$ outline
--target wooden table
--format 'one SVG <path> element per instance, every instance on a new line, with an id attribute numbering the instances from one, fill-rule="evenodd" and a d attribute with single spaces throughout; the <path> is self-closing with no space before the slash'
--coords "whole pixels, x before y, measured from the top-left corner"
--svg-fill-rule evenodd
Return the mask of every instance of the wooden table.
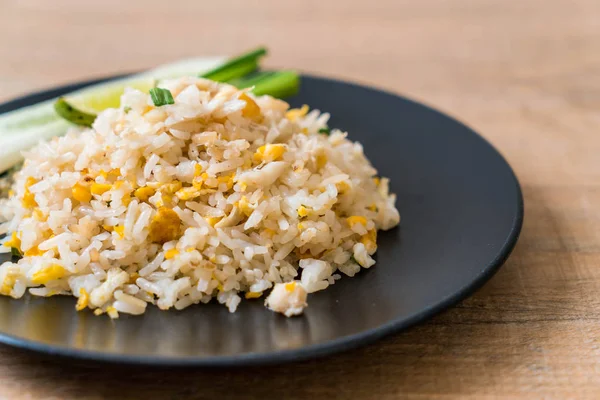
<path id="1" fill-rule="evenodd" d="M 255 399 L 288 399 L 497 398 L 600 398 L 600 0 L 381 0 L 368 2 L 343 0 L 267 1 L 227 1 L 149 2 L 99 1 L 1 1 L 0 7 L 0 101 L 37 89 L 84 78 L 134 70 L 189 56 L 232 54 L 263 43 L 272 50 L 268 65 L 290 67 L 387 88 L 435 106 L 469 124 L 491 141 L 512 164 L 524 188 L 526 215 L 522 236 L 513 255 L 499 273 L 475 295 L 426 323 L 371 346 L 329 358 L 280 367 L 237 370 L 154 370 L 91 364 L 85 367 L 50 362 L 33 354 L 0 345 L 0 399 L 74 398 L 217 399 L 236 397 Z"/>

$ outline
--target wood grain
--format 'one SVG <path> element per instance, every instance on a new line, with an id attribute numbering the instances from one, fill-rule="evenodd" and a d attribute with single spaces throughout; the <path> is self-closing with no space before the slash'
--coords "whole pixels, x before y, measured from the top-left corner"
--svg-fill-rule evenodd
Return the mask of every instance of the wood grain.
<path id="1" fill-rule="evenodd" d="M 474 296 L 426 323 L 371 346 L 329 358 L 280 367 L 230 370 L 159 370 L 57 362 L 7 347 L 0 347 L 0 399 L 38 399 L 129 398 L 162 399 L 244 398 L 253 399 L 372 399 L 600 398 L 600 134 L 600 2 L 596 0 L 438 0 L 322 1 L 144 1 L 0 1 L 0 101 L 34 90 L 83 78 L 134 70 L 187 56 L 231 54 L 262 43 L 271 47 L 270 66 L 285 66 L 366 83 L 396 91 L 444 110 L 478 130 L 504 154 L 521 180 L 525 197 L 526 218 L 522 236 L 506 266 Z"/>

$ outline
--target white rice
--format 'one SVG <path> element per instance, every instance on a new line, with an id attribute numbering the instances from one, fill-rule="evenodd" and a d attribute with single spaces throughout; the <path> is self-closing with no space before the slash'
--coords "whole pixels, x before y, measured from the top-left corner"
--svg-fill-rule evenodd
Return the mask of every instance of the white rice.
<path id="1" fill-rule="evenodd" d="M 7 246 L 17 248 L 24 256 L 15 263 L 9 261 L 0 266 L 0 294 L 21 298 L 27 290 L 38 297 L 66 293 L 78 297 L 77 310 L 88 308 L 116 319 L 119 313 L 144 314 L 148 302 L 162 309 L 180 309 L 215 298 L 233 313 L 243 298 L 256 299 L 271 291 L 265 305 L 288 316 L 301 314 L 306 304 L 306 294 L 327 288 L 342 274 L 350 276 L 373 265 L 377 230 L 394 228 L 400 221 L 393 194 L 388 193 L 388 179 L 375 177 L 377 172 L 365 157 L 361 145 L 347 140 L 346 133 L 333 129 L 329 135 L 318 132 L 325 127 L 330 115 L 304 109 L 289 110 L 288 104 L 268 96 L 257 97 L 228 85 L 192 77 L 165 82 L 176 103 L 156 108 L 147 94 L 127 88 L 119 109 L 108 109 L 99 115 L 91 129 L 74 128 L 64 136 L 26 151 L 24 167 L 16 174 L 11 197 L 0 204 L 1 232 L 7 232 Z"/>

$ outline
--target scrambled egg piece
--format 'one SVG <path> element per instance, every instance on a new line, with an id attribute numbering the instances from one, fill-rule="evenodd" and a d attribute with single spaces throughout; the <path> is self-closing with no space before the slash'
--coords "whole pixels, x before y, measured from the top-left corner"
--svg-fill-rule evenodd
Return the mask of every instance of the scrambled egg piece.
<path id="1" fill-rule="evenodd" d="M 83 185 L 79 183 L 78 183 L 73 186 L 72 191 L 72 195 L 74 199 L 82 203 L 89 203 L 92 197 L 90 190 L 88 187 Z"/>
<path id="2" fill-rule="evenodd" d="M 242 115 L 246 118 L 250 119 L 256 122 L 260 122 L 262 119 L 261 110 L 257 103 L 254 100 L 244 93 L 239 96 L 239 99 L 246 102 L 246 106 L 242 110 Z"/>
<path id="3" fill-rule="evenodd" d="M 180 233 L 180 226 L 181 222 L 179 217 L 176 212 L 171 209 L 164 207 L 160 207 L 150 223 L 149 232 L 149 237 L 152 242 L 163 243 L 176 239 Z"/>
<path id="4" fill-rule="evenodd" d="M 81 311 L 89 305 L 89 295 L 87 291 L 83 288 L 80 288 L 79 293 L 80 295 L 77 301 L 76 308 L 77 311 Z"/>
<path id="5" fill-rule="evenodd" d="M 327 156 L 323 153 L 321 153 L 317 155 L 315 159 L 316 163 L 317 170 L 321 170 L 326 164 L 328 160 Z"/>
<path id="6" fill-rule="evenodd" d="M 0 294 L 3 295 L 10 296 L 13 288 L 16 282 L 18 275 L 18 273 L 9 270 L 6 274 L 4 280 L 0 286 Z"/>
<path id="7" fill-rule="evenodd" d="M 25 188 L 25 190 L 22 201 L 22 204 L 24 208 L 32 208 L 37 206 L 37 202 L 35 200 L 35 195 L 29 191 L 30 186 L 34 185 L 38 181 L 36 179 L 32 177 L 28 177 L 26 181 Z"/>
<path id="8" fill-rule="evenodd" d="M 185 201 L 193 199 L 200 196 L 201 194 L 199 188 L 193 186 L 191 187 L 186 187 L 179 190 L 174 194 L 181 200 Z"/>
<path id="9" fill-rule="evenodd" d="M 361 224 L 366 227 L 367 223 L 367 219 L 365 217 L 361 216 L 351 216 L 346 219 L 349 226 L 351 227 L 356 224 Z"/>
<path id="10" fill-rule="evenodd" d="M 111 170 L 107 172 L 101 169 L 98 174 L 98 175 L 102 177 L 106 180 L 110 177 L 114 178 L 118 178 L 121 174 L 121 173 L 120 169 L 116 168 L 118 169 L 111 169 Z"/>
<path id="11" fill-rule="evenodd" d="M 296 282 L 288 282 L 290 283 L 286 283 L 285 286 L 284 285 L 286 291 L 291 293 L 295 290 L 296 286 Z"/>
<path id="12" fill-rule="evenodd" d="M 12 232 L 11 237 L 11 239 L 10 239 L 4 243 L 4 246 L 12 248 L 16 248 L 17 250 L 21 251 L 20 247 L 21 245 L 21 241 L 16 232 Z"/>
<path id="13" fill-rule="evenodd" d="M 309 214 L 309 210 L 304 206 L 300 206 L 297 211 L 299 217 L 307 217 Z"/>
<path id="14" fill-rule="evenodd" d="M 360 241 L 365 247 L 367 251 L 370 255 L 374 254 L 377 249 L 376 241 L 377 239 L 377 230 L 375 229 L 371 229 L 366 234 L 361 237 Z"/>
<path id="15" fill-rule="evenodd" d="M 157 206 L 162 207 L 166 204 L 171 203 L 173 199 L 172 196 L 178 191 L 182 188 L 182 184 L 179 180 L 175 180 L 170 183 L 162 185 L 159 190 L 161 197 L 157 202 Z"/>
<path id="16" fill-rule="evenodd" d="M 224 183 L 226 186 L 229 191 L 233 186 L 235 175 L 236 174 L 232 174 L 232 175 L 221 176 L 217 178 L 218 184 Z"/>
<path id="17" fill-rule="evenodd" d="M 136 280 L 139 278 L 139 274 L 136 272 L 134 272 L 130 274 L 129 279 L 127 283 L 130 284 L 136 284 Z"/>
<path id="18" fill-rule="evenodd" d="M 288 317 L 302 314 L 304 309 L 307 305 L 306 301 L 307 297 L 307 292 L 303 286 L 294 281 L 287 283 L 277 283 L 267 298 L 266 297 L 265 305 L 273 311 L 281 313 Z"/>
<path id="19" fill-rule="evenodd" d="M 59 279 L 65 276 L 67 272 L 64 267 L 58 264 L 53 264 L 49 266 L 38 271 L 33 274 L 31 281 L 34 284 L 41 285 L 53 280 Z"/>
<path id="20" fill-rule="evenodd" d="M 281 158 L 287 149 L 285 145 L 281 144 L 267 144 L 259 147 L 253 156 L 254 162 L 263 162 L 261 161 L 270 162 L 275 161 Z"/>
<path id="21" fill-rule="evenodd" d="M 308 105 L 304 104 L 301 108 L 291 109 L 285 113 L 285 117 L 291 121 L 295 121 L 299 118 L 304 116 L 308 113 L 309 109 Z"/>
<path id="22" fill-rule="evenodd" d="M 247 216 L 250 216 L 254 210 L 255 207 L 249 202 L 246 196 L 242 196 L 240 200 L 235 204 L 240 211 Z"/>
<path id="23" fill-rule="evenodd" d="M 37 247 L 39 246 L 34 246 L 24 252 L 24 256 L 40 256 L 44 254 L 44 251 L 41 250 Z"/>
<path id="24" fill-rule="evenodd" d="M 175 258 L 179 253 L 179 251 L 175 248 L 168 250 L 165 253 L 165 259 L 169 260 Z"/>
<path id="25" fill-rule="evenodd" d="M 205 217 L 205 219 L 208 223 L 210 225 L 214 227 L 222 218 L 223 217 Z"/>
<path id="26" fill-rule="evenodd" d="M 133 198 L 128 195 L 129 194 L 125 194 L 122 198 L 122 205 L 126 206 L 127 207 L 130 203 L 132 199 Z"/>
<path id="27" fill-rule="evenodd" d="M 91 194 L 96 195 L 101 195 L 108 191 L 112 188 L 112 185 L 110 184 L 93 183 L 90 190 Z"/>
<path id="28" fill-rule="evenodd" d="M 161 187 L 161 191 L 169 194 L 173 194 L 175 193 L 182 188 L 182 182 L 178 181 L 179 180 L 175 180 L 170 183 L 166 184 Z"/>
<path id="29" fill-rule="evenodd" d="M 336 184 L 336 187 L 338 191 L 338 193 L 342 194 L 350 189 L 350 186 L 347 181 L 341 181 Z"/>
<path id="30" fill-rule="evenodd" d="M 150 197 L 155 194 L 155 189 L 152 188 L 147 186 L 146 186 L 138 188 L 134 192 L 134 196 L 139 200 L 142 202 L 147 202 Z"/>
<path id="31" fill-rule="evenodd" d="M 108 306 L 110 307 L 107 307 L 106 312 L 111 319 L 117 319 L 119 316 L 119 314 L 115 307 L 111 306 Z"/>
<path id="32" fill-rule="evenodd" d="M 123 226 L 115 226 L 113 229 L 119 236 L 121 239 L 124 238 L 124 231 L 125 227 Z"/>
<path id="33" fill-rule="evenodd" d="M 33 215 L 36 220 L 41 222 L 45 222 L 47 220 L 47 216 L 41 210 L 36 208 L 33 212 Z"/>
<path id="34" fill-rule="evenodd" d="M 272 229 L 268 228 L 264 228 L 263 231 L 263 232 L 267 237 L 272 238 L 275 236 L 276 232 Z"/>

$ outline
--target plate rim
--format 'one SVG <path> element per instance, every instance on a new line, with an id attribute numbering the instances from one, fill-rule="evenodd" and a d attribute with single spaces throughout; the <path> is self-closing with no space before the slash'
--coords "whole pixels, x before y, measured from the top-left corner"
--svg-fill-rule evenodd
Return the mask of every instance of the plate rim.
<path id="1" fill-rule="evenodd" d="M 340 337 L 320 343 L 293 349 L 231 355 L 188 356 L 182 357 L 137 355 L 129 354 L 109 353 L 49 344 L 0 332 L 0 344 L 47 355 L 83 360 L 132 365 L 180 367 L 235 367 L 278 364 L 317 358 L 369 345 L 385 337 L 416 325 L 455 305 L 474 293 L 493 277 L 506 261 L 514 249 L 521 233 L 524 217 L 524 201 L 521 186 L 513 169 L 501 152 L 479 133 L 458 119 L 427 104 L 373 85 L 356 83 L 330 77 L 301 72 L 301 76 L 315 80 L 344 85 L 375 92 L 403 100 L 439 114 L 453 121 L 472 133 L 476 138 L 498 155 L 510 173 L 516 189 L 517 214 L 513 220 L 509 234 L 499 250 L 497 256 L 481 269 L 474 279 L 457 291 L 432 305 L 405 318 L 391 320 L 375 328 Z M 28 93 L 4 102 L 0 103 L 0 116 L 8 112 L 39 103 L 76 89 L 129 76 L 134 73 L 120 73 L 112 75 L 81 80 Z M 36 101 L 40 97 L 45 99 Z"/>

